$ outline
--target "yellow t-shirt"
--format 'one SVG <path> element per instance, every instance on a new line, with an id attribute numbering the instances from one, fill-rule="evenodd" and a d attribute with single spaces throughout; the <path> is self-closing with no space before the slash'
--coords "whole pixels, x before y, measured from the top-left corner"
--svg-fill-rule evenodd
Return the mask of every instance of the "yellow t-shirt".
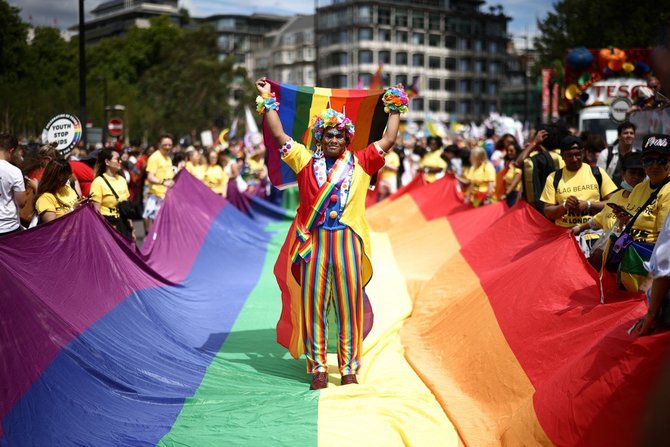
<path id="1" fill-rule="evenodd" d="M 169 180 L 173 179 L 174 175 L 172 167 L 172 162 L 169 156 L 165 156 L 157 149 L 149 158 L 147 162 L 146 173 L 152 172 L 157 177 L 159 181 Z M 149 182 L 148 194 L 154 195 L 160 198 L 164 198 L 167 190 L 166 186 Z"/>
<path id="2" fill-rule="evenodd" d="M 207 171 L 207 166 L 201 164 L 195 165 L 189 161 L 185 163 L 185 169 L 191 174 L 195 177 L 202 181 L 204 181 L 205 175 L 206 169 Z"/>
<path id="3" fill-rule="evenodd" d="M 397 178 L 398 171 L 397 170 L 400 165 L 400 159 L 398 155 L 395 151 L 391 150 L 385 154 L 385 166 L 381 173 L 381 180 L 392 182 L 396 182 Z M 397 169 L 396 170 L 386 169 L 388 167 Z"/>
<path id="4" fill-rule="evenodd" d="M 495 169 L 490 161 L 486 161 L 477 167 L 471 166 L 464 169 L 463 176 L 470 181 L 469 189 L 470 193 L 479 192 L 487 193 L 489 189 L 489 182 L 496 182 L 496 174 Z"/>
<path id="5" fill-rule="evenodd" d="M 446 170 L 447 164 L 445 160 L 441 158 L 442 153 L 441 149 L 433 151 L 427 152 L 421 159 L 419 165 L 419 169 L 430 168 L 437 168 L 441 170 Z M 428 182 L 433 182 L 436 178 L 436 173 L 428 173 L 424 176 Z"/>
<path id="6" fill-rule="evenodd" d="M 510 164 L 508 169 L 503 178 L 505 182 L 506 191 L 512 183 L 516 175 L 518 174 L 520 175 L 522 171 L 521 169 Z M 521 190 L 521 181 L 519 181 L 513 190 L 517 192 Z"/>
<path id="7" fill-rule="evenodd" d="M 650 204 L 638 217 L 634 223 L 631 233 L 634 239 L 641 242 L 656 243 L 659 234 L 670 209 L 670 183 L 663 186 L 658 195 L 655 201 Z M 626 210 L 634 216 L 640 208 L 647 200 L 650 196 L 653 190 L 648 179 L 637 185 L 636 185 L 628 199 Z"/>
<path id="8" fill-rule="evenodd" d="M 595 224 L 605 232 L 609 231 L 616 223 L 617 218 L 614 214 L 612 208 L 606 205 L 600 212 L 593 217 Z M 628 202 L 628 198 L 624 197 L 623 194 L 626 190 L 619 190 L 612 195 L 607 201 L 609 203 L 615 203 L 625 208 Z"/>
<path id="9" fill-rule="evenodd" d="M 65 185 L 58 190 L 56 195 L 49 193 L 44 193 L 39 196 L 35 204 L 35 208 L 38 216 L 45 212 L 54 212 L 58 218 L 73 210 L 78 199 L 77 193 L 69 185 Z"/>
<path id="10" fill-rule="evenodd" d="M 228 177 L 220 165 L 211 165 L 206 167 L 206 169 L 204 177 L 204 181 L 210 189 L 216 193 L 226 196 L 226 190 L 228 181 Z"/>
<path id="11" fill-rule="evenodd" d="M 600 189 L 589 165 L 583 163 L 578 170 L 573 172 L 563 168 L 563 172 L 557 188 L 554 188 L 554 180 L 556 172 L 551 173 L 547 178 L 545 184 L 540 200 L 546 204 L 551 205 L 562 204 L 569 196 L 574 196 L 581 200 L 594 202 L 599 201 L 605 196 L 617 190 L 616 186 L 604 170 L 599 168 L 602 178 L 602 183 Z M 556 225 L 567 228 L 571 228 L 577 225 L 587 222 L 592 216 L 588 214 L 577 215 L 569 212 L 555 221 Z"/>
<path id="12" fill-rule="evenodd" d="M 120 201 L 128 200 L 129 196 L 129 192 L 128 185 L 124 177 L 117 175 L 113 177 L 103 174 L 120 199 L 117 200 L 110 188 L 101 176 L 95 178 L 91 184 L 91 191 L 93 194 L 90 200 L 100 204 L 100 213 L 104 216 L 114 217 L 119 218 L 119 213 L 117 207 Z"/>

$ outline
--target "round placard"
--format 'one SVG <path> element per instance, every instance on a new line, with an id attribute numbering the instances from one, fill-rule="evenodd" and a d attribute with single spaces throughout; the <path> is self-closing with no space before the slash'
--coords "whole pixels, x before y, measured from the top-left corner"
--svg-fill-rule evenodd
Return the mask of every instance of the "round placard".
<path id="1" fill-rule="evenodd" d="M 49 143 L 57 145 L 56 149 L 64 155 L 68 155 L 81 139 L 82 131 L 81 123 L 76 116 L 69 114 L 59 114 L 51 119 L 46 126 L 42 133 L 42 141 L 44 144 Z"/>
<path id="2" fill-rule="evenodd" d="M 609 111 L 610 119 L 615 122 L 619 124 L 623 123 L 627 118 L 627 112 L 632 103 L 628 98 L 624 97 L 620 97 L 612 101 Z"/>

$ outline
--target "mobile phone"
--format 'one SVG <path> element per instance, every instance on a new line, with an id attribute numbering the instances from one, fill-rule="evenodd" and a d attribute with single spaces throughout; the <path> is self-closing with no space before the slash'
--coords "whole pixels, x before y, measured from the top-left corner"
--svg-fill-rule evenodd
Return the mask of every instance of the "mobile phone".
<path id="1" fill-rule="evenodd" d="M 618 204 L 609 202 L 607 203 L 605 203 L 613 209 L 617 211 L 631 215 L 625 208 Z"/>

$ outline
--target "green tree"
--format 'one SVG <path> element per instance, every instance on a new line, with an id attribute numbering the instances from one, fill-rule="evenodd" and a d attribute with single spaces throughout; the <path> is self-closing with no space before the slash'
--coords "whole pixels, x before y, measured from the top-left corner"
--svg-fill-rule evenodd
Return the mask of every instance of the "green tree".
<path id="1" fill-rule="evenodd" d="M 535 40 L 535 45 L 540 54 L 540 66 L 549 66 L 554 60 L 562 60 L 567 49 L 579 46 L 590 48 L 599 48 L 612 46 L 620 48 L 644 48 L 654 46 L 658 39 L 658 34 L 661 27 L 670 17 L 670 6 L 667 1 L 639 0 L 632 2 L 625 0 L 604 0 L 600 1 L 584 0 L 560 0 L 553 5 L 554 10 L 538 23 L 539 35 Z"/>

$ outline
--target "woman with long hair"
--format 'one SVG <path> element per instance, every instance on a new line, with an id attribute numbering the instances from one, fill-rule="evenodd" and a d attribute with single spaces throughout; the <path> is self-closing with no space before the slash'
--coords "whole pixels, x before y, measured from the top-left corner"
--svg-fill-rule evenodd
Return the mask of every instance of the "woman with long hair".
<path id="1" fill-rule="evenodd" d="M 212 149 L 207 154 L 207 164 L 204 176 L 204 181 L 206 185 L 216 193 L 225 197 L 227 192 L 228 177 L 219 161 L 219 155 L 217 151 Z"/>
<path id="2" fill-rule="evenodd" d="M 132 220 L 121 215 L 118 205 L 121 202 L 128 200 L 130 195 L 126 179 L 119 172 L 121 168 L 120 159 L 118 152 L 107 149 L 103 149 L 98 156 L 96 167 L 96 176 L 91 185 L 91 200 L 95 209 L 103 216 L 108 223 L 128 239 L 134 240 L 134 229 Z"/>
<path id="3" fill-rule="evenodd" d="M 464 170 L 463 177 L 458 179 L 466 191 L 465 203 L 474 207 L 478 207 L 495 201 L 494 191 L 495 187 L 496 175 L 495 169 L 487 157 L 486 151 L 480 147 L 475 147 L 470 154 L 470 161 L 471 165 Z"/>
<path id="4" fill-rule="evenodd" d="M 60 158 L 54 158 L 47 164 L 38 186 L 35 204 L 36 213 L 43 223 L 49 222 L 68 213 L 73 210 L 82 202 L 79 198 L 76 192 L 69 184 L 72 174 L 72 170 L 67 160 Z"/>

